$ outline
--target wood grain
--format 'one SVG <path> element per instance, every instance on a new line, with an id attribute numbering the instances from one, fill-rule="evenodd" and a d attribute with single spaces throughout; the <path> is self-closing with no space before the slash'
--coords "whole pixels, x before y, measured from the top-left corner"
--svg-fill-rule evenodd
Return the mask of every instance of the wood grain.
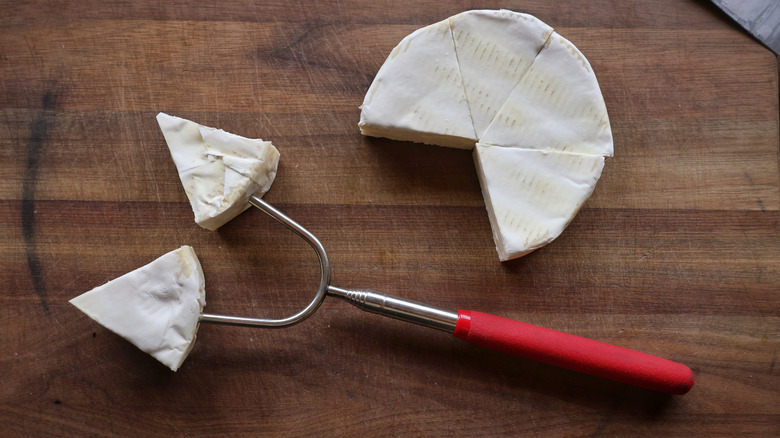
<path id="1" fill-rule="evenodd" d="M 780 131 L 778 127 L 778 59 L 706 1 L 468 2 L 401 1 L 235 2 L 0 2 L 0 171 L 0 355 L 0 422 L 3 436 L 616 436 L 780 436 L 777 358 L 780 342 Z M 364 93 L 392 47 L 412 30 L 472 7 L 505 7 L 537 15 L 575 43 L 594 65 L 610 114 L 616 150 L 591 198 L 560 239 L 524 258 L 501 264 L 497 260 L 473 162 L 469 152 L 361 137 L 356 126 Z M 283 331 L 202 325 L 194 351 L 176 374 L 82 315 L 66 301 L 186 243 L 196 248 L 206 275 L 209 312 L 276 317 L 290 314 L 306 303 L 318 282 L 316 257 L 307 245 L 259 212 L 248 211 L 214 233 L 197 227 L 154 117 L 160 110 L 246 136 L 272 140 L 282 154 L 278 179 L 265 198 L 317 234 L 331 255 L 334 285 L 378 290 L 450 309 L 469 307 L 659 355 L 691 366 L 697 382 L 689 395 L 670 397 L 474 347 L 442 333 L 364 313 L 331 299 L 310 320 Z"/>

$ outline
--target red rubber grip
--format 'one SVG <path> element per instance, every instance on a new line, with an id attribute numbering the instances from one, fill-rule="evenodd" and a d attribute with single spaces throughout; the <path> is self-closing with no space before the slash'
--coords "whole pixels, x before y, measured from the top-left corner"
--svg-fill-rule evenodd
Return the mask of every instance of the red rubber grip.
<path id="1" fill-rule="evenodd" d="M 687 366 L 658 357 L 581 337 L 476 311 L 459 310 L 454 335 L 471 343 L 552 365 L 657 391 L 678 395 L 687 393 L 695 383 L 692 372 Z"/>

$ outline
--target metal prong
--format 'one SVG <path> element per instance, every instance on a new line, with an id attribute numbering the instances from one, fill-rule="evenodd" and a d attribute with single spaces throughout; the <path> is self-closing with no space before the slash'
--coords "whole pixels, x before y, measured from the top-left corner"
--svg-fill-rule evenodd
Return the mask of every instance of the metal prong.
<path id="1" fill-rule="evenodd" d="M 199 320 L 201 322 L 255 327 L 282 328 L 294 325 L 304 320 L 313 314 L 320 306 L 326 296 L 330 280 L 330 266 L 326 251 L 321 243 L 311 232 L 260 198 L 254 195 L 249 198 L 250 204 L 259 209 L 284 225 L 310 244 L 317 254 L 320 263 L 321 273 L 321 280 L 317 291 L 312 301 L 301 311 L 291 316 L 280 319 L 268 319 L 210 314 L 201 314 Z"/>

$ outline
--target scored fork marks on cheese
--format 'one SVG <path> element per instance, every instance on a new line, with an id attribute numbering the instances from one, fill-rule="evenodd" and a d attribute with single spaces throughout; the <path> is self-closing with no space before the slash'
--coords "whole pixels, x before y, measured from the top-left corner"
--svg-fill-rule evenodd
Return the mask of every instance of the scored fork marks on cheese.
<path id="1" fill-rule="evenodd" d="M 499 257 L 503 260 L 524 255 L 549 243 L 561 233 L 591 194 L 601 174 L 605 160 L 603 156 L 505 147 L 477 143 L 474 153 L 474 157 Z"/>
<path id="2" fill-rule="evenodd" d="M 481 138 L 503 104 L 544 46 L 547 40 L 553 32 L 552 28 L 531 15 L 502 11 L 470 11 L 453 16 L 450 20 L 450 26 L 455 45 L 455 49 L 477 138 Z"/>
<path id="3" fill-rule="evenodd" d="M 406 37 L 393 50 L 377 74 L 366 96 L 361 115 L 361 132 L 366 135 L 389 138 L 404 141 L 420 141 L 432 144 L 446 144 L 455 147 L 472 148 L 475 135 L 465 93 L 448 20 L 419 29 Z"/>
<path id="4" fill-rule="evenodd" d="M 548 149 L 606 156 L 613 156 L 613 142 L 606 107 L 597 81 L 588 62 L 575 46 L 557 33 L 553 33 L 543 49 L 512 91 L 480 141 L 485 143 L 534 149 Z"/>
<path id="5" fill-rule="evenodd" d="M 605 158 L 613 155 L 612 133 L 605 104 L 593 70 L 584 55 L 574 45 L 536 17 L 507 10 L 475 10 L 464 12 L 413 32 L 397 45 L 378 72 L 361 107 L 360 130 L 364 135 L 474 150 L 474 158 L 499 257 L 503 261 L 521 256 L 550 242 L 560 234 L 591 194 L 600 176 Z"/>

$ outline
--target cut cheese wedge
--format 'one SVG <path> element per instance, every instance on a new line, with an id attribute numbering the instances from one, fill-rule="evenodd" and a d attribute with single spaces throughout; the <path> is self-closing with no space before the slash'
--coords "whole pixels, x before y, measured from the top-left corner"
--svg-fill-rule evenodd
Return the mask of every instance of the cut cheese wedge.
<path id="1" fill-rule="evenodd" d="M 261 196 L 268 191 L 276 176 L 279 158 L 279 153 L 271 142 L 243 137 L 163 113 L 158 113 L 157 120 L 168 146 L 194 213 L 196 223 L 209 230 L 215 230 L 249 207 L 248 199 L 252 195 Z"/>
<path id="2" fill-rule="evenodd" d="M 205 281 L 199 260 L 191 247 L 185 246 L 168 253 L 148 264 L 70 300 L 73 305 L 103 326 L 126 339 L 174 371 L 178 369 L 193 347 L 199 325 L 199 318 L 205 304 Z"/>
<path id="3" fill-rule="evenodd" d="M 613 156 L 613 146 L 611 130 L 606 108 L 597 80 L 588 61 L 573 44 L 555 32 L 525 74 L 515 87 L 479 142 L 501 145 L 539 149 L 552 149 L 566 152 L 585 153 L 606 156 Z"/>
<path id="4" fill-rule="evenodd" d="M 605 160 L 603 156 L 495 146 L 478 143 L 474 151 L 474 157 L 499 257 L 502 261 L 521 256 L 545 245 L 560 235 L 591 194 L 601 174 Z"/>
<path id="5" fill-rule="evenodd" d="M 380 69 L 366 95 L 362 108 L 359 126 L 364 135 L 433 144 L 444 144 L 455 147 L 470 148 L 474 145 L 475 136 L 448 20 L 440 22 L 418 30 L 404 38 L 393 50 L 385 63 Z"/>
<path id="6" fill-rule="evenodd" d="M 471 115 L 477 138 L 481 138 L 498 111 L 541 50 L 553 31 L 551 27 L 530 15 L 501 10 L 479 10 L 461 13 L 450 18 L 451 29 Z"/>
<path id="7" fill-rule="evenodd" d="M 613 156 L 613 141 L 606 107 L 597 81 L 589 62 L 574 45 L 535 17 L 506 10 L 475 10 L 459 14 L 410 34 L 392 52 L 380 69 L 363 102 L 359 127 L 365 135 L 461 148 L 475 148 L 474 156 L 499 257 L 503 261 L 522 256 L 556 239 L 592 192 L 603 168 L 604 157 Z M 445 36 L 445 22 L 449 23 L 450 42 Z M 455 68 L 449 53 L 453 46 L 455 50 Z M 460 73 L 441 76 L 442 71 L 450 72 L 456 69 Z"/>

